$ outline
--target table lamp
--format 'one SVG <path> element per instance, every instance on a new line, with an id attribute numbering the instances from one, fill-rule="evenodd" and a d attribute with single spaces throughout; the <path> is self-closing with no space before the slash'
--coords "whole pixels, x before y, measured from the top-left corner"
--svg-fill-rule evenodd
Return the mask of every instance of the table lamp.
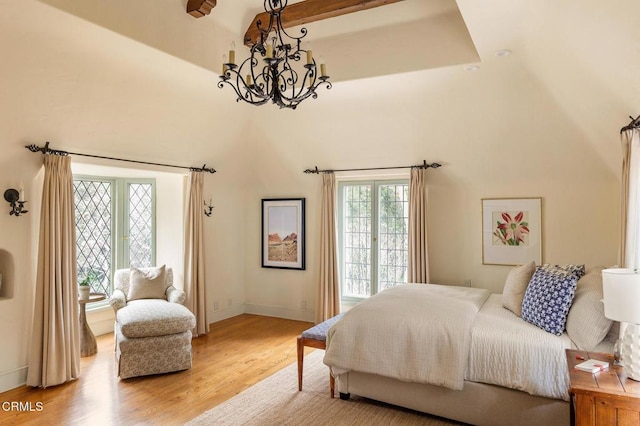
<path id="1" fill-rule="evenodd" d="M 640 270 L 621 268 L 602 270 L 604 305 L 604 313 L 607 318 L 627 324 L 622 340 L 621 349 L 621 363 L 628 377 L 639 382 L 640 380 Z"/>

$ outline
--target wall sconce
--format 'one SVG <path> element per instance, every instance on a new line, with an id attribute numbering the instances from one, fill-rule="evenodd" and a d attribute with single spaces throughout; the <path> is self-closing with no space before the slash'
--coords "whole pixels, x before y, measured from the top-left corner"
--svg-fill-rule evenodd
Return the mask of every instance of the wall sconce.
<path id="1" fill-rule="evenodd" d="M 24 210 L 24 205 L 26 202 L 24 199 L 24 191 L 19 192 L 15 189 L 7 189 L 4 193 L 4 199 L 10 203 L 11 208 L 10 215 L 21 216 L 19 215 L 28 213 L 28 210 Z M 24 200 L 20 200 L 21 197 Z"/>
<path id="2" fill-rule="evenodd" d="M 212 204 L 212 200 L 211 198 L 209 204 L 206 203 L 206 199 L 204 202 L 205 209 L 204 210 L 204 214 L 209 217 L 212 215 L 213 208 L 214 208 Z"/>

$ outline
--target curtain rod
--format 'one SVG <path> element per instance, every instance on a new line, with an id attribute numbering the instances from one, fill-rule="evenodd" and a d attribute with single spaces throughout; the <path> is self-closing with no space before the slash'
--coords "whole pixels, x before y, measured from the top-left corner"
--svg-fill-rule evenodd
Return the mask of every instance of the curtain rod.
<path id="1" fill-rule="evenodd" d="M 627 126 L 623 127 L 620 131 L 621 133 L 627 130 L 635 129 L 636 128 L 640 128 L 640 114 L 638 117 L 634 118 L 631 116 L 628 117 L 632 120 L 631 121 Z"/>
<path id="2" fill-rule="evenodd" d="M 330 173 L 337 172 L 360 171 L 382 170 L 397 169 L 404 169 L 409 168 L 414 169 L 424 169 L 433 168 L 435 169 L 441 167 L 442 165 L 438 163 L 432 163 L 430 164 L 423 160 L 423 164 L 408 166 L 387 167 L 365 168 L 341 169 L 337 169 L 333 170 L 329 169 L 325 170 L 319 170 L 317 166 L 313 169 L 308 169 L 304 170 L 304 174 L 311 174 Z"/>
<path id="3" fill-rule="evenodd" d="M 44 147 L 39 147 L 34 144 L 25 146 L 25 148 L 33 152 L 41 152 L 46 155 L 57 155 L 62 156 L 75 155 L 103 159 L 127 162 L 150 165 L 187 169 L 191 171 L 200 171 L 212 173 L 216 173 L 216 170 L 212 168 L 207 168 L 205 163 L 201 168 L 190 167 L 159 163 L 141 161 L 95 155 L 56 150 L 49 148 L 49 142 L 46 142 Z"/>

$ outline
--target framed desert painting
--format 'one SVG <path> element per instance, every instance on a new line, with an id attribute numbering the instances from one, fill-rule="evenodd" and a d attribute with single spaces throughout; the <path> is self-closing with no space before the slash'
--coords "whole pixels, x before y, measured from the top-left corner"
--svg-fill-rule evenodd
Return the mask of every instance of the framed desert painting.
<path id="1" fill-rule="evenodd" d="M 305 198 L 295 198 L 293 199 L 262 199 L 262 267 L 305 270 Z"/>
<path id="2" fill-rule="evenodd" d="M 542 262 L 542 223 L 541 210 L 542 198 L 506 198 L 482 199 L 482 224 L 483 264 L 504 265 L 519 265 L 533 261 L 539 266 Z"/>

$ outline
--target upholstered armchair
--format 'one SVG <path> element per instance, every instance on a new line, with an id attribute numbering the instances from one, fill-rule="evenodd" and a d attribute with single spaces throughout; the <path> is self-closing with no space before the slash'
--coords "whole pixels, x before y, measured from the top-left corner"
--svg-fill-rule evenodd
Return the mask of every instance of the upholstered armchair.
<path id="1" fill-rule="evenodd" d="M 116 314 L 115 331 L 115 347 L 118 375 L 122 379 L 140 376 L 178 371 L 192 368 L 192 350 L 191 346 L 192 330 L 196 323 L 195 316 L 183 304 L 186 294 L 173 286 L 173 270 L 164 266 L 157 268 L 136 268 L 117 270 L 114 275 L 114 291 L 109 301 Z"/>

